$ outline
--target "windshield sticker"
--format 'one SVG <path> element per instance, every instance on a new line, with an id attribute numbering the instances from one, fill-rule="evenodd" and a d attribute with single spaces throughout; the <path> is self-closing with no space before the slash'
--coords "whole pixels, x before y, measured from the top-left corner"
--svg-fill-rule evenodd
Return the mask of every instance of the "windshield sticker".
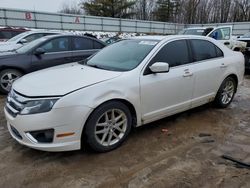
<path id="1" fill-rule="evenodd" d="M 138 44 L 145 45 L 153 45 L 153 46 L 157 44 L 157 42 L 155 41 L 142 41 Z"/>

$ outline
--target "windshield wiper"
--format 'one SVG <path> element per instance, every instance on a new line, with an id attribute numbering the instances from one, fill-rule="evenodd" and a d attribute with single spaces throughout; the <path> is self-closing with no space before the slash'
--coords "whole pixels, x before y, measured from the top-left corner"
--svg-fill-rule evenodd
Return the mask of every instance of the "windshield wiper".
<path id="1" fill-rule="evenodd" d="M 88 58 L 83 60 L 82 60 L 78 62 L 78 63 L 82 65 L 86 65 L 86 64 L 88 60 Z"/>
<path id="2" fill-rule="evenodd" d="M 100 65 L 92 64 L 87 64 L 87 63 L 84 65 L 95 68 L 100 69 L 107 70 L 105 68 L 98 66 Z"/>

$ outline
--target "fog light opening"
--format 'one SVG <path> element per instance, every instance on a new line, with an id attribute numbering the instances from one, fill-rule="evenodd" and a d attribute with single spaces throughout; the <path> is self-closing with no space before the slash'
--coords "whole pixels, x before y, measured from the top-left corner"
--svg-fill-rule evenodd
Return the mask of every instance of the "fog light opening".
<path id="1" fill-rule="evenodd" d="M 31 138 L 32 141 L 38 143 L 52 143 L 54 138 L 54 129 L 47 129 L 49 130 L 44 130 L 36 131 L 28 132 L 27 135 L 30 139 L 29 135 L 32 135 L 30 136 L 34 138 L 33 139 Z"/>

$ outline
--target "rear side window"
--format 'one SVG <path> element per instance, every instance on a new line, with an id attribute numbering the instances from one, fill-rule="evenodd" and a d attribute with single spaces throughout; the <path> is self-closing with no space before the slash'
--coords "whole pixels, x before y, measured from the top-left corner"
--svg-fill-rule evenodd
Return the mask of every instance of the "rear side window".
<path id="1" fill-rule="evenodd" d="M 153 61 L 153 63 L 158 62 L 165 62 L 169 64 L 171 68 L 172 67 L 190 63 L 188 48 L 186 40 L 177 40 L 179 41 L 174 41 L 167 44 L 160 50 L 154 58 Z"/>
<path id="2" fill-rule="evenodd" d="M 94 41 L 94 49 L 101 49 L 105 46 L 104 45 L 96 41 Z"/>
<path id="3" fill-rule="evenodd" d="M 194 61 L 200 61 L 215 58 L 223 56 L 223 52 L 216 46 L 213 43 L 209 42 L 210 41 L 195 39 L 197 40 L 191 40 L 191 44 L 193 51 L 194 58 L 193 56 Z"/>
<path id="4" fill-rule="evenodd" d="M 93 40 L 87 38 L 81 37 L 73 37 L 72 43 L 73 45 L 73 50 L 89 50 L 93 49 Z"/>

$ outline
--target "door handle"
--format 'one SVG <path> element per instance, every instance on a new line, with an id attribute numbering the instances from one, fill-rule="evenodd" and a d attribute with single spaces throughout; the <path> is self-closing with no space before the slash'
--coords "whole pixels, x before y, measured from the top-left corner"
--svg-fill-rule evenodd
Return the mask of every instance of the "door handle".
<path id="1" fill-rule="evenodd" d="M 185 72 L 183 75 L 183 77 L 189 77 L 193 76 L 193 72 L 192 74 L 188 69 L 183 71 Z"/>
<path id="2" fill-rule="evenodd" d="M 224 42 L 224 45 L 230 45 L 230 42 Z"/>
<path id="3" fill-rule="evenodd" d="M 220 67 L 223 68 L 227 68 L 229 66 L 227 65 L 223 63 L 222 63 Z"/>

